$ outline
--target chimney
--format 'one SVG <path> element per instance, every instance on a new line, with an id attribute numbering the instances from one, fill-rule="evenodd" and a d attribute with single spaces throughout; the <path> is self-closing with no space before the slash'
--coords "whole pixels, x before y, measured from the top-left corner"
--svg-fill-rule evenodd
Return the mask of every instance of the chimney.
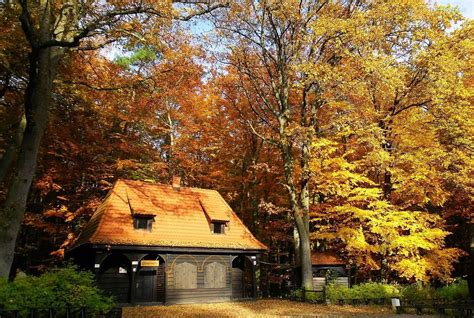
<path id="1" fill-rule="evenodd" d="M 179 192 L 180 188 L 181 182 L 181 177 L 175 176 L 173 176 L 172 181 L 172 186 L 174 190 L 178 190 Z"/>

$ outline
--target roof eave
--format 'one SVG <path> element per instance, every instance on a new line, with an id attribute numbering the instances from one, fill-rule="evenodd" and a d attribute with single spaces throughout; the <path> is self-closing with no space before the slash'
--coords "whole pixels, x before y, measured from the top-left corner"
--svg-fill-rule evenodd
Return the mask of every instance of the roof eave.
<path id="1" fill-rule="evenodd" d="M 100 244 L 96 244 L 88 243 L 89 246 L 94 249 L 126 250 L 149 251 L 151 250 L 156 251 L 185 252 L 193 251 L 197 252 L 212 251 L 226 253 L 230 252 L 247 253 L 258 253 L 258 254 L 266 252 L 268 250 L 261 248 L 233 248 L 211 247 L 183 247 L 163 246 L 141 245 L 128 245 Z"/>

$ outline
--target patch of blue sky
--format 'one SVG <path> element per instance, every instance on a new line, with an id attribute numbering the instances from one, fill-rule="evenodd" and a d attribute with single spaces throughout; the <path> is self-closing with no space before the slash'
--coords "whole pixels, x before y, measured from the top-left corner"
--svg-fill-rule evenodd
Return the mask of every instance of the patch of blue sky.
<path id="1" fill-rule="evenodd" d="M 474 0 L 437 0 L 435 1 L 431 1 L 432 3 L 436 3 L 442 5 L 449 5 L 458 7 L 461 12 L 464 16 L 465 17 L 470 19 L 474 19 Z"/>
<path id="2" fill-rule="evenodd" d="M 202 18 L 194 19 L 189 22 L 185 22 L 194 36 L 198 38 L 211 36 L 215 30 L 212 24 L 209 20 Z M 441 5 L 450 5 L 456 7 L 458 7 L 463 16 L 469 19 L 474 19 L 474 0 L 429 0 L 430 3 L 435 3 Z M 126 56 L 130 52 L 125 52 L 119 44 L 112 44 L 101 50 L 101 54 L 112 61 L 119 56 Z M 210 51 L 219 52 L 223 52 L 226 48 L 217 42 L 213 42 L 212 48 L 208 42 L 206 45 Z M 194 39 L 198 42 L 203 39 Z"/>

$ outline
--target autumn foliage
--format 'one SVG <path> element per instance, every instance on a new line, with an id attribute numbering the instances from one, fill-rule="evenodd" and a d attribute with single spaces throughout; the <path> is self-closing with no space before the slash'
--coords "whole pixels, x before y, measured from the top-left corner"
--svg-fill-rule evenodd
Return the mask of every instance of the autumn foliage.
<path id="1" fill-rule="evenodd" d="M 61 61 L 54 84 L 47 128 L 38 154 L 38 164 L 17 246 L 14 268 L 35 272 L 59 261 L 118 177 L 168 183 L 173 175 L 180 175 L 185 185 L 218 189 L 250 229 L 275 252 L 285 251 L 297 265 L 294 234 L 295 220 L 306 207 L 311 250 L 333 250 L 358 267 L 361 278 L 407 282 L 449 281 L 454 275 L 470 274 L 467 261 L 473 217 L 474 129 L 472 117 L 473 85 L 473 24 L 453 8 L 428 4 L 421 0 L 399 1 L 255 1 L 241 0 L 221 9 L 199 22 L 215 26 L 214 32 L 200 37 L 191 25 L 171 19 L 158 25 L 143 17 L 127 18 L 87 41 L 88 45 L 101 43 L 94 51 L 83 47 L 68 51 Z M 17 10 L 1 10 L 0 30 L 6 35 L 0 41 L 0 202 L 4 200 L 15 173 L 5 162 L 16 160 L 15 145 L 25 111 L 20 107 L 26 87 L 28 44 L 16 19 Z M 294 186 L 302 200 L 293 202 L 287 188 Z M 166 1 L 162 15 L 176 14 Z M 286 124 L 281 125 L 281 111 L 285 111 Z M 217 50 L 211 51 L 209 42 L 217 45 Z M 114 45 L 103 41 L 114 37 Z"/>

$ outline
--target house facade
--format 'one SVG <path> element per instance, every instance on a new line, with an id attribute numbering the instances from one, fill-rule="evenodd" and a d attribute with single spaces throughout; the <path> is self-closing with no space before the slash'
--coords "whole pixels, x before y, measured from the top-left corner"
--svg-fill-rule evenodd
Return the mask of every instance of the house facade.
<path id="1" fill-rule="evenodd" d="M 350 287 L 350 273 L 347 262 L 334 252 L 330 251 L 326 251 L 322 252 L 318 251 L 313 251 L 311 255 L 313 278 L 313 289 L 315 290 L 322 291 L 325 285 L 332 283 L 343 286 Z"/>
<path id="2" fill-rule="evenodd" d="M 114 296 L 118 303 L 147 304 L 164 304 L 217 302 L 256 297 L 256 284 L 255 273 L 258 255 L 266 250 L 266 246 L 257 240 L 227 204 L 217 191 L 204 189 L 181 187 L 178 179 L 173 179 L 173 186 L 140 181 L 118 180 L 83 230 L 71 249 L 66 254 L 82 267 L 93 270 L 96 274 L 98 286 L 107 293 Z"/>

